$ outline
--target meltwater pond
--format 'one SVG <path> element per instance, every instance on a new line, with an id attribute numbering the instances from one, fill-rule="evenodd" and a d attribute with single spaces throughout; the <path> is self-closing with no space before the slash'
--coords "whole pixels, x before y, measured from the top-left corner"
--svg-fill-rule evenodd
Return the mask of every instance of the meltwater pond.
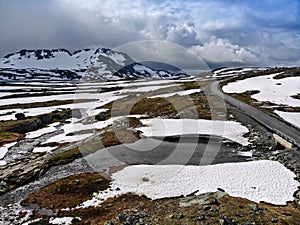
<path id="1" fill-rule="evenodd" d="M 85 159 L 88 164 L 97 171 L 103 172 L 104 167 L 110 167 L 111 165 L 118 166 L 126 164 L 132 165 L 133 164 L 151 164 L 168 165 L 172 164 L 177 165 L 205 165 L 232 162 L 238 162 L 249 161 L 250 157 L 241 156 L 236 150 L 238 145 L 231 143 L 223 143 L 220 138 L 212 136 L 185 135 L 183 136 L 162 137 L 148 138 L 143 138 L 131 144 L 126 144 L 105 148 L 107 149 L 102 149 L 93 154 L 86 156 Z"/>
<path id="2" fill-rule="evenodd" d="M 106 173 L 110 173 L 110 169 L 116 168 L 121 166 L 141 164 L 178 165 L 203 165 L 224 163 L 233 162 L 243 162 L 251 160 L 251 157 L 241 156 L 236 150 L 239 145 L 232 143 L 223 143 L 220 138 L 212 136 L 197 136 L 186 135 L 180 136 L 148 138 L 143 138 L 131 144 L 126 144 L 100 149 L 94 153 L 78 159 L 68 164 L 51 167 L 46 173 L 35 181 L 11 191 L 1 196 L 0 197 L 0 206 L 10 204 L 16 203 L 29 194 L 40 188 L 67 176 L 78 173 L 88 173 L 93 172 Z"/>

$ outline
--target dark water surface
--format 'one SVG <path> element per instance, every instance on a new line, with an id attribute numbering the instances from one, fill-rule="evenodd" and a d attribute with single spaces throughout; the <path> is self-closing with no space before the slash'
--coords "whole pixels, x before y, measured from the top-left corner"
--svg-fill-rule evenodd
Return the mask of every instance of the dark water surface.
<path id="1" fill-rule="evenodd" d="M 35 181 L 11 191 L 1 196 L 0 197 L 0 206 L 4 206 L 8 204 L 13 204 L 25 198 L 25 196 L 44 186 L 75 173 L 103 172 L 108 173 L 110 168 L 126 165 L 143 164 L 151 164 L 168 165 L 172 164 L 181 165 L 203 165 L 223 163 L 248 161 L 252 159 L 247 157 L 239 156 L 236 152 L 238 145 L 231 143 L 222 143 L 222 140 L 216 137 L 203 137 L 187 135 L 188 136 L 143 138 L 134 143 L 115 146 L 99 150 L 95 153 L 82 158 L 78 159 L 73 162 L 66 165 L 61 165 L 50 168 L 44 175 Z"/>

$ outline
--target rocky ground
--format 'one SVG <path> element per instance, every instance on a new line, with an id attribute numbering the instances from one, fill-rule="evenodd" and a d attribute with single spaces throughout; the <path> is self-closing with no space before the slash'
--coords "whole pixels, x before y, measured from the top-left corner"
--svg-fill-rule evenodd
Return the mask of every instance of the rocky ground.
<path id="1" fill-rule="evenodd" d="M 1 168 L 0 187 L 2 194 L 0 198 L 0 224 L 56 224 L 56 218 L 65 218 L 65 224 L 101 224 L 109 225 L 116 224 L 221 224 L 288 224 L 292 225 L 300 224 L 300 190 L 294 194 L 295 200 L 284 206 L 276 206 L 265 203 L 257 203 L 241 198 L 230 196 L 222 190 L 197 196 L 191 195 L 185 197 L 181 196 L 169 199 L 151 200 L 143 196 L 129 194 L 108 200 L 98 207 L 91 207 L 83 209 L 63 210 L 67 208 L 74 208 L 84 201 L 91 198 L 93 193 L 108 188 L 110 181 L 110 173 L 120 167 L 103 169 L 103 173 L 94 173 L 93 169 L 82 159 L 82 154 L 87 155 L 99 149 L 99 139 L 104 147 L 137 141 L 141 136 L 132 128 L 140 126 L 139 118 L 130 119 L 128 127 L 118 124 L 117 129 L 118 136 L 114 135 L 115 130 L 111 127 L 100 130 L 89 140 L 74 144 L 69 144 L 58 146 L 57 150 L 50 154 L 43 154 L 34 155 L 29 151 L 21 152 L 25 149 L 31 149 L 53 134 L 46 134 L 36 139 L 28 140 L 22 140 L 22 136 L 16 135 L 16 140 L 21 140 L 18 145 L 9 152 L 9 164 Z M 252 119 L 236 109 L 227 105 L 228 119 L 239 121 L 246 125 L 250 131 L 248 135 L 250 145 L 245 147 L 228 143 L 222 144 L 233 150 L 231 156 L 236 157 L 238 152 L 252 152 L 252 157 L 241 157 L 245 160 L 267 159 L 279 161 L 296 174 L 296 178 L 300 183 L 300 156 L 299 149 L 285 149 L 281 146 L 276 145 L 270 132 Z M 18 134 L 26 133 L 25 129 L 35 130 L 44 126 L 53 121 L 64 121 L 73 115 L 68 109 L 63 111 L 55 112 L 43 117 L 30 118 L 11 123 L 7 122 L 0 126 L 0 131 Z M 187 114 L 178 115 L 172 105 L 165 101 L 146 100 L 139 96 L 139 101 L 133 108 L 132 114 L 145 114 L 153 117 L 160 116 L 170 118 L 184 117 L 189 118 L 189 106 L 185 105 Z M 202 92 L 200 95 L 193 95 L 192 99 L 201 103 L 196 107 L 199 114 L 204 118 L 211 118 L 205 102 L 205 97 Z M 116 115 L 123 114 L 122 110 L 136 100 L 129 98 L 121 101 L 119 108 L 115 109 Z M 105 119 L 111 116 L 110 110 L 105 114 L 98 114 L 98 120 Z M 190 83 L 185 88 L 197 88 L 196 84 Z M 103 107 L 110 108 L 111 103 Z"/>
<path id="2" fill-rule="evenodd" d="M 104 190 L 109 184 L 108 180 L 98 174 L 82 174 L 80 175 L 74 175 L 51 184 L 28 196 L 21 204 L 32 209 L 32 213 L 23 211 L 16 215 L 16 219 L 9 221 L 14 223 L 26 217 L 29 221 L 33 221 L 27 224 L 49 224 L 55 218 L 69 218 L 73 224 L 102 224 L 106 225 L 119 224 L 127 225 L 134 224 L 222 224 L 242 224 L 246 225 L 259 224 L 293 224 L 295 225 L 300 223 L 299 210 L 299 206 L 292 202 L 285 206 L 276 206 L 264 203 L 256 203 L 242 198 L 232 197 L 221 190 L 214 193 L 208 193 L 197 196 L 192 195 L 184 197 L 178 197 L 169 199 L 151 200 L 143 196 L 138 196 L 131 194 L 124 195 L 113 199 L 109 199 L 99 207 L 91 207 L 83 209 L 63 210 L 63 209 L 76 206 L 81 201 L 90 197 L 95 190 Z"/>

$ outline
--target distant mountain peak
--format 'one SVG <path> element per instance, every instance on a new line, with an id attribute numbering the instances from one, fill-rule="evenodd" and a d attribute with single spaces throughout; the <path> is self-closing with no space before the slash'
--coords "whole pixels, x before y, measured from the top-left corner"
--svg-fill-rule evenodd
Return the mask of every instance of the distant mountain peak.
<path id="1" fill-rule="evenodd" d="M 39 79 L 58 79 L 63 76 L 63 79 L 76 79 L 80 78 L 88 80 L 91 79 L 112 80 L 125 79 L 129 78 L 132 79 L 145 77 L 162 78 L 172 78 L 186 75 L 177 68 L 170 65 L 159 63 L 145 64 L 136 62 L 129 56 L 125 53 L 120 52 L 107 48 L 89 48 L 77 50 L 72 54 L 67 50 L 63 48 L 58 49 L 36 49 L 32 50 L 24 49 L 17 52 L 6 55 L 0 62 L 0 77 L 10 77 L 10 79 L 29 79 L 38 75 Z M 52 73 L 53 77 L 49 77 Z"/>
<path id="2" fill-rule="evenodd" d="M 86 49 L 75 50 L 72 55 L 75 55 L 82 52 L 88 52 L 94 50 L 90 48 L 84 48 Z"/>
<path id="3" fill-rule="evenodd" d="M 59 49 L 39 49 L 31 50 L 33 49 L 27 50 L 29 49 L 23 49 L 18 52 L 14 53 L 11 53 L 3 57 L 6 59 L 9 59 L 10 57 L 15 56 L 24 57 L 29 56 L 33 54 L 35 54 L 37 58 L 42 59 L 40 58 L 54 57 L 53 53 L 60 53 L 58 52 L 69 54 L 67 55 L 71 56 L 71 53 L 66 49 L 61 48 Z"/>

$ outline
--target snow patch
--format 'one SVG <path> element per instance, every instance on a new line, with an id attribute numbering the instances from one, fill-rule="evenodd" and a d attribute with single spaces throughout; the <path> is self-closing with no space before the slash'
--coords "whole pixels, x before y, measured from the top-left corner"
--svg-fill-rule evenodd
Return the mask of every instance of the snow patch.
<path id="1" fill-rule="evenodd" d="M 35 147 L 32 152 L 35 153 L 37 153 L 50 152 L 57 148 L 58 147 L 53 147 L 47 146 L 45 147 Z"/>
<path id="2" fill-rule="evenodd" d="M 252 157 L 253 155 L 253 151 L 238 151 L 237 154 L 244 157 Z"/>
<path id="3" fill-rule="evenodd" d="M 150 98 L 166 98 L 176 95 L 183 96 L 192 94 L 201 92 L 201 89 L 189 89 L 191 90 L 182 91 L 171 93 L 157 95 L 149 97 Z"/>
<path id="4" fill-rule="evenodd" d="M 299 128 L 300 128 L 300 113 L 298 112 L 289 112 L 275 111 L 275 113 L 281 117 L 283 119 L 289 123 Z"/>
<path id="5" fill-rule="evenodd" d="M 72 123 L 66 124 L 60 128 L 64 131 L 64 133 L 54 136 L 50 138 L 46 141 L 41 144 L 45 144 L 53 142 L 60 143 L 74 142 L 81 141 L 90 137 L 93 135 L 95 130 L 98 129 L 102 129 L 109 126 L 113 124 L 113 122 L 119 118 L 120 117 L 116 117 L 114 118 L 110 118 L 110 119 L 89 124 L 85 124 L 81 123 L 78 119 L 73 118 L 69 121 Z M 75 132 L 79 132 L 82 131 L 91 131 L 89 132 L 84 134 L 72 135 L 67 135 L 70 133 Z"/>
<path id="6" fill-rule="evenodd" d="M 57 130 L 56 125 L 57 127 L 60 123 L 58 122 L 56 123 L 54 123 L 49 126 L 46 127 L 35 131 L 30 132 L 26 134 L 26 138 L 33 138 L 40 137 L 41 135 L 53 132 Z"/>
<path id="7" fill-rule="evenodd" d="M 49 223 L 49 224 L 64 225 L 71 225 L 74 218 L 72 217 L 64 217 L 60 218 L 50 218 Z"/>
<path id="8" fill-rule="evenodd" d="M 132 89 L 123 89 L 120 93 L 137 92 L 148 92 L 157 90 L 161 89 L 166 88 L 177 86 L 180 84 L 174 84 L 172 85 L 161 85 L 149 86 L 145 86 L 139 87 Z"/>
<path id="9" fill-rule="evenodd" d="M 52 137 L 46 141 L 41 144 L 56 143 L 70 143 L 74 142 L 81 141 L 91 136 L 92 136 L 93 133 L 84 134 L 68 136 L 66 135 L 68 134 L 64 133 Z"/>
<path id="10" fill-rule="evenodd" d="M 204 193 L 217 191 L 218 187 L 224 189 L 229 195 L 239 197 L 246 198 L 256 202 L 264 201 L 269 203 L 282 205 L 289 201 L 293 200 L 293 194 L 297 189 L 300 184 L 294 179 L 295 175 L 293 173 L 278 162 L 265 160 L 248 162 L 220 164 L 205 166 L 160 165 L 143 165 L 129 166 L 118 172 L 112 175 L 112 182 L 109 189 L 95 193 L 93 198 L 83 203 L 80 207 L 97 206 L 109 198 L 128 193 L 134 193 L 138 195 L 145 195 L 153 200 L 191 194 L 197 191 L 197 195 Z"/>
<path id="11" fill-rule="evenodd" d="M 218 121 L 199 119 L 155 119 L 147 119 L 141 120 L 142 124 L 147 127 L 136 128 L 141 131 L 142 131 L 144 136 L 150 137 L 161 136 L 159 137 L 168 136 L 183 135 L 192 134 L 213 135 L 220 136 L 241 144 L 245 146 L 249 144 L 248 139 L 242 136 L 250 131 L 240 123 L 232 121 Z"/>
<path id="12" fill-rule="evenodd" d="M 289 77 L 281 79 L 274 79 L 275 76 L 283 73 L 277 73 L 269 75 L 250 78 L 229 83 L 222 88 L 225 93 L 242 93 L 248 91 L 258 91 L 260 92 L 251 96 L 258 101 L 269 102 L 279 105 L 285 105 L 293 107 L 300 107 L 300 100 L 290 97 L 299 94 L 300 86 L 300 81 L 299 77 Z"/>
<path id="13" fill-rule="evenodd" d="M 7 165 L 7 162 L 3 160 L 0 160 L 0 166 L 4 166 Z"/>
<path id="14" fill-rule="evenodd" d="M 0 148 L 0 159 L 3 159 L 8 151 L 8 149 L 16 144 L 18 142 L 14 142 L 12 143 L 6 144 L 1 147 Z"/>

